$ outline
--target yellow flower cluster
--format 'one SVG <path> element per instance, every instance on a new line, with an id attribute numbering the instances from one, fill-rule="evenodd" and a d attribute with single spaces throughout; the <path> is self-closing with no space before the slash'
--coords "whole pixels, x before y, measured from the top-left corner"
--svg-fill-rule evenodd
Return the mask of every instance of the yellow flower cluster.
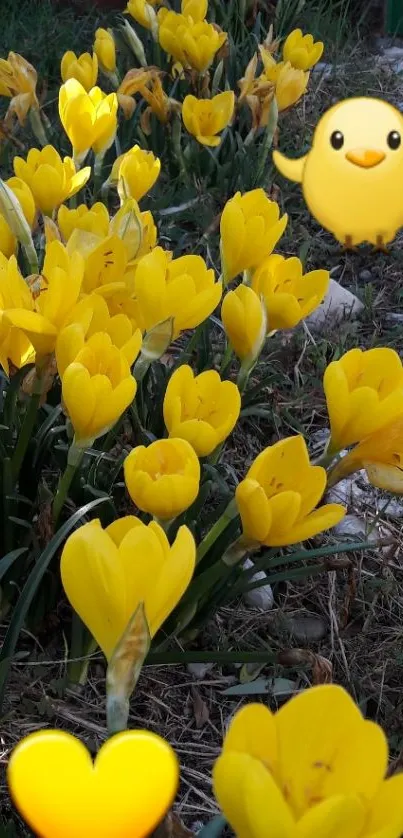
<path id="1" fill-rule="evenodd" d="M 273 97 L 275 97 L 278 111 L 284 111 L 295 105 L 306 91 L 309 80 L 309 71 L 319 60 L 323 52 L 324 46 L 322 42 L 315 43 L 311 34 L 304 35 L 300 29 L 295 29 L 287 38 L 284 43 L 282 53 L 282 60 L 276 62 L 273 54 L 277 49 L 277 42 L 272 43 L 270 35 L 259 48 L 260 56 L 263 66 L 263 72 L 256 77 L 259 59 L 258 53 L 253 56 L 246 69 L 244 78 L 240 82 L 240 101 L 246 101 L 252 113 L 253 125 L 255 129 L 268 125 Z"/>

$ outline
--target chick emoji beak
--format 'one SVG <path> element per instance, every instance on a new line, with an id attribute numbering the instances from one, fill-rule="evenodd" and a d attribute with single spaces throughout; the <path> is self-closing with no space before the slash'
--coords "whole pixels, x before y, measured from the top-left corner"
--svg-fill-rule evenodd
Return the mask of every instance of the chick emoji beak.
<path id="1" fill-rule="evenodd" d="M 356 148 L 346 153 L 346 159 L 350 162 L 362 168 L 372 168 L 382 162 L 386 156 L 383 151 L 360 148 Z"/>

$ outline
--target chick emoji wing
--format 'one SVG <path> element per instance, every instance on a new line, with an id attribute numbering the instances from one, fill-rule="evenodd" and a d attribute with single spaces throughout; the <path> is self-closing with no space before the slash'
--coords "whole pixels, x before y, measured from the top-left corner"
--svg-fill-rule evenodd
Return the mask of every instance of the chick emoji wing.
<path id="1" fill-rule="evenodd" d="M 277 151 L 273 151 L 273 160 L 276 167 L 284 177 L 294 182 L 302 183 L 305 165 L 308 155 L 295 159 L 289 159 L 284 155 Z"/>

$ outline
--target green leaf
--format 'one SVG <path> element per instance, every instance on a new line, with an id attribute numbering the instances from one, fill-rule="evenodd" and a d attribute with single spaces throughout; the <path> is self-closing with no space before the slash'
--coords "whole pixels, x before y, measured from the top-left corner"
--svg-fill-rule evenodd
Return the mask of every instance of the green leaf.
<path id="1" fill-rule="evenodd" d="M 82 507 L 71 516 L 55 534 L 37 561 L 25 584 L 20 596 L 13 610 L 12 616 L 0 654 L 0 665 L 3 664 L 0 677 L 0 710 L 3 705 L 5 689 L 11 663 L 22 627 L 32 601 L 44 575 L 52 559 L 65 539 L 76 526 L 81 519 L 96 507 L 105 502 L 104 497 L 91 502 Z"/>
<path id="2" fill-rule="evenodd" d="M 281 697 L 288 696 L 294 693 L 297 685 L 295 681 L 285 678 L 280 677 L 276 678 L 260 678 L 252 682 L 234 685 L 221 692 L 222 695 L 231 696 L 245 696 L 269 694 L 275 697 Z"/>
<path id="3" fill-rule="evenodd" d="M 20 557 L 23 553 L 27 552 L 27 548 L 20 548 L 10 552 L 3 557 L 0 561 L 0 581 L 2 580 L 16 559 Z"/>

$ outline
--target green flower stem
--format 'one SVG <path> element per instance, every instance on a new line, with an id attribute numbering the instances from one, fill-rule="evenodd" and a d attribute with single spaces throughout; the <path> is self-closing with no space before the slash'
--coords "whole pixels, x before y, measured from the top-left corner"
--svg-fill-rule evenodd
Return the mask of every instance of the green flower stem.
<path id="1" fill-rule="evenodd" d="M 156 516 L 153 516 L 153 521 L 157 524 L 163 529 L 166 534 L 168 534 L 171 525 L 175 519 L 174 518 L 168 519 L 162 519 Z"/>
<path id="2" fill-rule="evenodd" d="M 188 185 L 190 180 L 185 158 L 182 148 L 181 141 L 182 129 L 180 117 L 176 117 L 172 127 L 172 140 L 174 152 L 180 169 L 180 174 Z"/>
<path id="3" fill-rule="evenodd" d="M 232 347 L 228 340 L 226 348 L 221 361 L 220 372 L 220 376 L 222 377 L 230 365 L 232 361 L 233 355 L 234 355 Z"/>
<path id="4" fill-rule="evenodd" d="M 130 703 L 128 698 L 120 694 L 115 694 L 113 695 L 107 695 L 106 705 L 107 725 L 108 734 L 110 737 L 127 729 L 128 725 L 128 720 L 130 708 Z"/>
<path id="5" fill-rule="evenodd" d="M 95 155 L 94 164 L 94 195 L 98 195 L 101 190 L 102 184 L 102 173 L 105 151 Z"/>
<path id="6" fill-rule="evenodd" d="M 261 182 L 262 178 L 267 162 L 268 154 L 272 146 L 274 135 L 277 128 L 278 120 L 278 108 L 275 96 L 273 97 L 270 108 L 269 117 L 264 139 L 261 148 L 256 171 L 255 184 L 257 187 Z"/>
<path id="7" fill-rule="evenodd" d="M 73 443 L 69 448 L 67 465 L 58 487 L 53 505 L 53 519 L 54 525 L 56 525 L 69 491 L 73 478 L 85 452 L 85 449 L 77 446 Z"/>
<path id="8" fill-rule="evenodd" d="M 98 646 L 91 636 L 88 630 L 76 612 L 73 612 L 72 618 L 71 629 L 70 658 L 67 667 L 67 677 L 70 684 L 85 685 L 89 661 L 89 656 Z"/>
<path id="9" fill-rule="evenodd" d="M 239 371 L 237 378 L 237 385 L 239 390 L 241 394 L 245 391 L 251 374 L 254 368 L 255 364 L 249 365 L 244 365 L 242 364 Z"/>
<path id="10" fill-rule="evenodd" d="M 24 418 L 16 446 L 11 463 L 11 471 L 13 482 L 17 482 L 23 461 L 29 444 L 31 439 L 36 420 L 41 398 L 43 385 L 43 378 L 41 373 L 37 368 L 29 403 Z"/>
<path id="11" fill-rule="evenodd" d="M 200 562 L 208 552 L 219 537 L 225 530 L 229 524 L 238 514 L 238 512 L 235 499 L 232 499 L 223 513 L 201 542 L 197 550 L 196 563 Z"/>
<path id="12" fill-rule="evenodd" d="M 29 112 L 30 121 L 32 130 L 36 138 L 42 147 L 48 145 L 49 141 L 47 137 L 45 129 L 43 125 L 39 108 L 31 108 Z"/>

